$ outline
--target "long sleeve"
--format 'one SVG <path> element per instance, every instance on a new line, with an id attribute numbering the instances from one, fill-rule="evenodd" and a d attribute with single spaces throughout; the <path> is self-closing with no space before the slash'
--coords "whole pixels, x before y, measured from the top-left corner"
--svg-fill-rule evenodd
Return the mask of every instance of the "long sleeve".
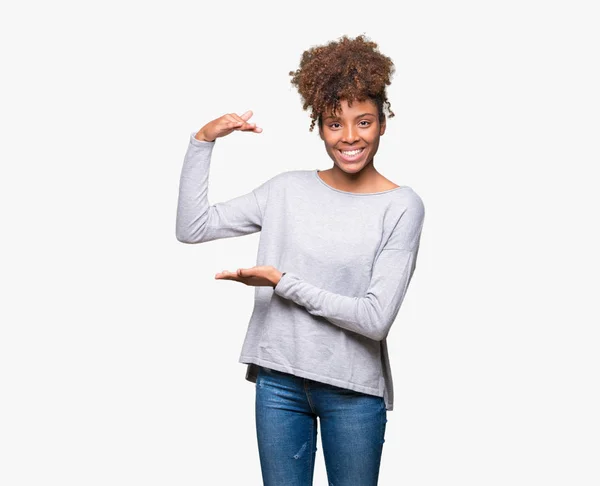
<path id="1" fill-rule="evenodd" d="M 425 211 L 421 198 L 416 198 L 411 206 L 404 211 L 374 265 L 369 286 L 364 296 L 356 297 L 342 295 L 319 288 L 304 280 L 301 276 L 287 270 L 273 290 L 276 294 L 305 307 L 310 314 L 323 317 L 336 326 L 355 332 L 374 340 L 380 341 L 386 338 L 402 304 L 415 269 Z"/>
<path id="2" fill-rule="evenodd" d="M 216 141 L 209 142 L 196 140 L 194 131 L 190 136 L 188 148 L 184 158 L 180 179 L 176 221 L 176 239 L 184 243 L 200 243 L 222 238 L 228 238 L 259 232 L 262 227 L 262 216 L 268 194 L 268 181 L 246 194 L 227 201 L 210 205 L 208 198 L 209 174 L 211 157 Z"/>

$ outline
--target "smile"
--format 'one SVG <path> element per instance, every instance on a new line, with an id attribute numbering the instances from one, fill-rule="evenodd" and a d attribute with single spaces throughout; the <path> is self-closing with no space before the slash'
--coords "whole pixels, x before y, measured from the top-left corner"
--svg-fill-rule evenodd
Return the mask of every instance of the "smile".
<path id="1" fill-rule="evenodd" d="M 342 159 L 345 161 L 351 162 L 357 160 L 361 155 L 364 150 L 364 148 L 360 148 L 362 149 L 359 149 L 347 151 L 337 150 L 340 154 Z"/>

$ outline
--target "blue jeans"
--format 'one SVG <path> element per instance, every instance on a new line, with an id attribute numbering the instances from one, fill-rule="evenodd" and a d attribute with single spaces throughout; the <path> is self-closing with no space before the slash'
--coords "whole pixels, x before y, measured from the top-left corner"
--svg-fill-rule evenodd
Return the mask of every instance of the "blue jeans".
<path id="1" fill-rule="evenodd" d="M 263 367 L 259 367 L 256 385 L 255 415 L 259 454 L 264 486 L 312 486 L 317 440 L 317 416 L 320 423 L 323 451 L 329 485 L 340 486 L 373 486 L 377 485 L 387 419 L 387 415 L 383 398 L 354 391 L 300 377 Z"/>

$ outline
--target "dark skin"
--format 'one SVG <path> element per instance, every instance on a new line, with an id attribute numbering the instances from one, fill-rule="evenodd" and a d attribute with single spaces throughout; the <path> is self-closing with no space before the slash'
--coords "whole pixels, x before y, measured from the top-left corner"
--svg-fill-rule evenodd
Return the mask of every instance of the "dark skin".
<path id="1" fill-rule="evenodd" d="M 333 168 L 323 171 L 319 171 L 318 175 L 329 185 L 337 189 L 348 192 L 363 193 L 381 192 L 398 186 L 381 175 L 374 167 L 374 157 L 378 150 L 380 138 L 385 132 L 386 128 L 385 118 L 380 124 L 377 106 L 370 98 L 362 102 L 354 101 L 351 108 L 343 98 L 340 102 L 341 108 L 334 117 L 331 111 L 323 116 L 322 126 L 319 127 L 319 134 L 324 143 L 326 151 L 334 163 Z M 354 149 L 362 149 L 361 153 L 353 160 L 347 160 L 341 152 Z"/>
<path id="2" fill-rule="evenodd" d="M 354 101 L 351 108 L 345 100 L 340 100 L 342 110 L 337 112 L 335 118 L 331 112 L 325 114 L 319 133 L 327 152 L 334 163 L 333 168 L 325 171 L 319 171 L 318 175 L 330 186 L 343 191 L 361 193 L 381 192 L 398 186 L 378 173 L 373 164 L 375 155 L 379 146 L 379 139 L 385 133 L 386 123 L 379 123 L 377 106 L 373 101 L 367 100 L 362 102 Z M 198 140 L 211 141 L 236 131 L 261 133 L 262 129 L 247 121 L 253 115 L 251 110 L 241 115 L 229 114 L 212 121 L 203 127 L 195 136 Z M 264 265 L 247 268 L 239 268 L 235 271 L 224 270 L 215 275 L 215 279 L 237 281 L 249 286 L 269 286 L 275 288 L 283 273 L 271 265 Z M 353 160 L 348 160 L 339 150 L 363 149 L 360 155 Z"/>

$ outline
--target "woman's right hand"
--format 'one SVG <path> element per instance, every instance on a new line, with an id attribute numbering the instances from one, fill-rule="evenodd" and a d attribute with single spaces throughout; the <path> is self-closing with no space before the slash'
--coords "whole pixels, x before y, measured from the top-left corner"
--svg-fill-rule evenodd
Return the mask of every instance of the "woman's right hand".
<path id="1" fill-rule="evenodd" d="M 217 138 L 226 136 L 236 130 L 243 131 L 248 131 L 258 133 L 262 133 L 262 128 L 257 127 L 255 123 L 247 123 L 254 113 L 250 110 L 239 116 L 238 114 L 232 113 L 224 115 L 210 122 L 203 127 L 196 133 L 195 138 L 198 140 L 212 142 Z"/>

